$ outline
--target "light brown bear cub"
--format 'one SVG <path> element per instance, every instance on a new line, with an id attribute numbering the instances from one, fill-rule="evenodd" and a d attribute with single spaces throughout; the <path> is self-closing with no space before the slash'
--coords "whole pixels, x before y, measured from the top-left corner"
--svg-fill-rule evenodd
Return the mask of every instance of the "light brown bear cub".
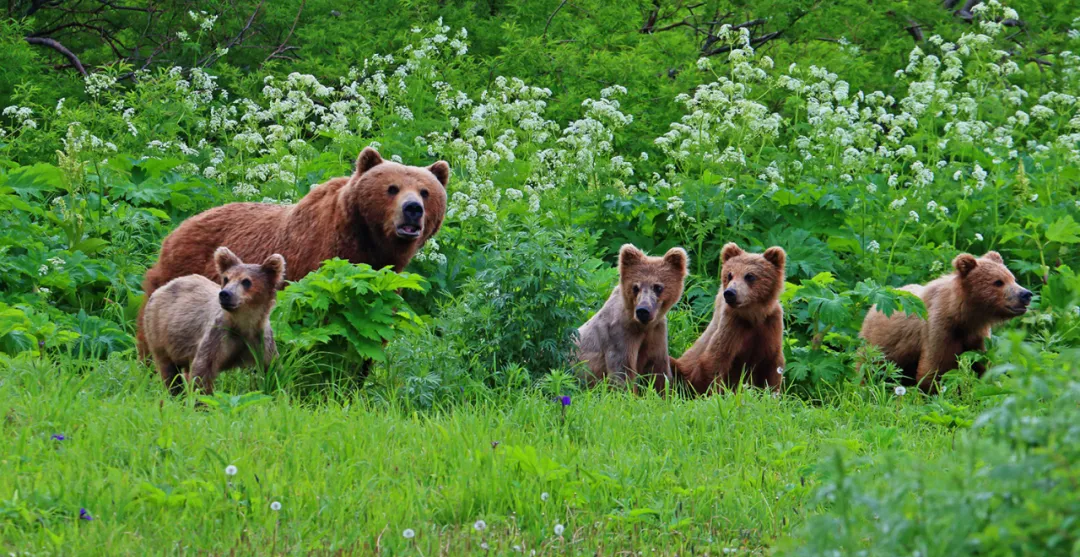
<path id="1" fill-rule="evenodd" d="M 629 380 L 632 386 L 639 375 L 651 375 L 654 387 L 662 392 L 672 377 L 669 358 L 666 314 L 682 295 L 688 264 L 687 253 L 681 248 L 671 248 L 663 257 L 650 257 L 631 244 L 621 246 L 619 257 L 619 269 L 620 281 L 600 311 L 579 329 L 577 360 L 588 364 L 583 370 L 584 378 L 591 386 L 606 377 L 614 384 L 622 386 Z"/>
<path id="2" fill-rule="evenodd" d="M 674 364 L 680 375 L 696 393 L 705 394 L 716 385 L 732 388 L 745 376 L 756 387 L 767 387 L 778 392 L 782 383 L 782 369 L 785 364 L 783 352 L 783 312 L 778 300 L 784 284 L 786 253 L 781 247 L 770 247 L 762 254 L 747 253 L 732 242 L 722 247 L 722 289 L 716 298 L 712 320 L 704 333 Z"/>
<path id="3" fill-rule="evenodd" d="M 965 253 L 957 256 L 953 261 L 955 272 L 923 285 L 907 285 L 900 289 L 919 295 L 927 309 L 927 319 L 897 311 L 887 317 L 872 307 L 862 325 L 860 336 L 883 351 L 885 356 L 903 370 L 908 381 L 913 380 L 929 393 L 934 391 L 937 376 L 958 367 L 957 355 L 970 350 L 983 351 L 992 325 L 1026 313 L 1033 293 L 1018 285 L 998 253 L 990 250 L 981 259 Z M 973 368 L 981 375 L 984 366 L 977 363 Z"/>
<path id="4" fill-rule="evenodd" d="M 188 367 L 185 379 L 209 395 L 213 392 L 213 383 L 221 371 L 256 363 L 256 354 L 264 365 L 269 363 L 277 354 L 269 319 L 276 297 L 276 293 L 285 276 L 285 259 L 279 254 L 270 255 L 261 265 L 244 263 L 226 247 L 219 247 L 213 254 L 221 285 L 201 275 L 188 275 L 174 279 L 154 292 L 146 304 L 144 320 L 148 348 L 166 385 L 172 394 L 179 394 L 184 389 L 177 377 Z"/>

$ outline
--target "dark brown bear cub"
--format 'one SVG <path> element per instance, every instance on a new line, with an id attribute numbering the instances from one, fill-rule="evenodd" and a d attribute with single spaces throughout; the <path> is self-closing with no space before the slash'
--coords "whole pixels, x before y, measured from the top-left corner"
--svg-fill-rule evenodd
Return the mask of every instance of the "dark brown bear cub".
<path id="1" fill-rule="evenodd" d="M 923 285 L 907 285 L 900 289 L 919 295 L 927 309 L 927 319 L 897 311 L 887 317 L 872 307 L 862 325 L 860 336 L 881 349 L 886 357 L 903 370 L 906 378 L 915 382 L 928 392 L 934 392 L 938 375 L 958 368 L 957 356 L 967 350 L 985 351 L 984 340 L 990 337 L 990 326 L 1026 313 L 1033 294 L 1018 284 L 998 253 L 990 250 L 981 259 L 965 253 L 957 256 L 953 262 L 955 272 Z M 980 375 L 984 369 L 980 363 L 973 367 Z"/>
<path id="2" fill-rule="evenodd" d="M 650 375 L 655 388 L 661 392 L 672 378 L 668 353 L 667 323 L 666 314 L 682 295 L 688 264 L 686 252 L 681 248 L 672 248 L 662 257 L 650 257 L 632 245 L 626 244 L 620 249 L 619 264 L 620 281 L 600 311 L 579 329 L 577 361 L 587 363 L 583 368 L 584 379 L 592 385 L 606 377 L 614 384 L 622 386 L 629 380 L 632 386 L 638 375 Z"/>
<path id="3" fill-rule="evenodd" d="M 201 275 L 190 275 L 174 279 L 153 293 L 146 305 L 144 319 L 147 345 L 161 376 L 172 394 L 178 394 L 183 388 L 177 377 L 186 369 L 185 379 L 208 394 L 212 393 L 214 380 L 221 371 L 252 364 L 259 360 L 265 365 L 269 363 L 277 354 L 269 319 L 279 285 L 284 282 L 285 262 L 281 255 L 272 254 L 261 265 L 245 264 L 226 247 L 219 247 L 213 256 L 221 281 L 220 285 Z"/>
<path id="4" fill-rule="evenodd" d="M 783 312 L 778 300 L 784 284 L 786 254 L 782 248 L 772 246 L 762 254 L 747 253 L 732 242 L 722 247 L 722 287 L 716 298 L 713 318 L 703 335 L 674 364 L 680 375 L 696 393 L 703 394 L 712 389 L 714 384 L 731 388 L 736 386 L 741 377 L 745 377 L 755 386 L 779 390 L 782 382 L 782 369 L 785 363 L 783 352 Z"/>

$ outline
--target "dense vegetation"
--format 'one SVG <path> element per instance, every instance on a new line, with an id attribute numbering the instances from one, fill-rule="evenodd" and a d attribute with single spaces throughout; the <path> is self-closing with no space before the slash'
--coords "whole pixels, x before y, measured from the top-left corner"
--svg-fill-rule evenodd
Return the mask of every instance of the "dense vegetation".
<path id="1" fill-rule="evenodd" d="M 16 0 L 0 29 L 0 385 L 0 548 L 10 552 L 275 551 L 610 553 L 624 550 L 662 553 L 1074 554 L 1078 546 L 1078 376 L 1080 233 L 1080 24 L 1066 4 L 914 1 L 867 6 L 864 2 L 421 2 L 237 1 L 143 4 Z M 227 373 L 201 412 L 190 399 L 172 399 L 132 349 L 141 278 L 165 235 L 187 216 L 235 200 L 291 203 L 330 177 L 344 175 L 367 144 L 407 164 L 451 163 L 447 223 L 402 275 L 337 262 L 284 290 L 274 321 L 283 357 L 268 373 Z M 617 279 L 613 257 L 626 241 L 654 254 L 683 245 L 692 259 L 686 294 L 669 316 L 672 353 L 688 348 L 711 317 L 722 245 L 729 240 L 756 251 L 775 244 L 787 249 L 785 394 L 777 399 L 752 390 L 697 400 L 580 390 L 566 359 L 574 330 L 599 308 Z M 894 389 L 895 369 L 856 337 L 865 310 L 874 303 L 920 311 L 891 288 L 944 274 L 957 252 L 1000 251 L 1019 281 L 1038 295 L 1031 312 L 996 329 L 988 355 L 968 354 L 937 397 Z M 353 371 L 368 358 L 378 361 L 363 385 Z M 969 369 L 980 357 L 992 364 L 981 381 Z"/>

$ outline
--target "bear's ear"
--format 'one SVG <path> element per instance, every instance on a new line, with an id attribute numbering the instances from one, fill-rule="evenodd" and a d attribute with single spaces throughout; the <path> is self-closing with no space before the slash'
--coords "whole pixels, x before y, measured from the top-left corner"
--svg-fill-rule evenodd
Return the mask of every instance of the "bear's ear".
<path id="1" fill-rule="evenodd" d="M 679 273 L 680 275 L 685 276 L 687 271 L 688 263 L 688 256 L 685 250 L 680 247 L 675 247 L 668 250 L 663 257 L 664 262 Z"/>
<path id="2" fill-rule="evenodd" d="M 1003 258 L 998 252 L 994 251 L 989 251 L 983 255 L 983 258 L 1000 264 L 1004 264 Z"/>
<path id="3" fill-rule="evenodd" d="M 233 266 L 242 264 L 242 261 L 230 250 L 224 246 L 220 246 L 214 253 L 214 259 L 219 275 L 224 273 Z"/>
<path id="4" fill-rule="evenodd" d="M 960 277 L 966 277 L 972 270 L 976 268 L 978 264 L 976 258 L 972 255 L 966 253 L 962 253 L 955 258 L 952 263 Z"/>
<path id="5" fill-rule="evenodd" d="M 763 254 L 764 258 L 778 268 L 784 268 L 786 261 L 786 252 L 780 247 L 774 246 L 767 249 Z"/>
<path id="6" fill-rule="evenodd" d="M 450 168 L 447 162 L 443 161 L 438 161 L 427 168 L 437 179 L 440 182 L 444 189 L 447 187 L 450 176 Z"/>
<path id="7" fill-rule="evenodd" d="M 284 281 L 286 273 L 286 263 L 284 257 L 279 254 L 273 254 L 266 259 L 261 265 L 262 271 L 270 277 L 275 288 L 278 288 Z"/>
<path id="8" fill-rule="evenodd" d="M 645 258 L 645 254 L 640 250 L 631 244 L 625 244 L 620 248 L 619 259 L 619 269 L 621 274 L 627 269 L 641 263 Z"/>
<path id="9" fill-rule="evenodd" d="M 378 151 L 369 146 L 364 148 L 358 157 L 356 163 L 355 176 L 360 176 L 372 168 L 384 162 L 384 160 L 378 152 Z"/>
<path id="10" fill-rule="evenodd" d="M 725 262 L 734 257 L 736 257 L 745 253 L 736 243 L 732 242 L 724 245 L 721 252 L 722 262 Z"/>

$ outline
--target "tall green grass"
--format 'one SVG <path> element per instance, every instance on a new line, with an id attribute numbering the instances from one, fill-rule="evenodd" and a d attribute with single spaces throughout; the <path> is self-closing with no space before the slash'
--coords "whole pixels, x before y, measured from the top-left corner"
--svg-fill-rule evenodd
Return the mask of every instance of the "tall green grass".
<path id="1" fill-rule="evenodd" d="M 143 554 L 148 547 L 160 552 L 266 554 L 320 551 L 368 554 L 460 554 L 484 550 L 549 554 L 612 554 L 622 551 L 719 554 L 725 548 L 765 549 L 818 510 L 812 499 L 816 464 L 835 451 L 859 455 L 894 448 L 925 459 L 940 459 L 950 451 L 950 433 L 942 427 L 922 423 L 923 403 L 870 388 L 838 394 L 827 406 L 750 391 L 696 400 L 596 391 L 574 396 L 569 406 L 533 391 L 460 404 L 451 409 L 416 414 L 395 403 L 336 397 L 313 404 L 279 395 L 221 395 L 200 409 L 192 399 L 170 399 L 149 369 L 119 356 L 83 374 L 72 371 L 71 361 L 11 360 L 0 381 L 0 549 L 6 552 L 81 554 Z M 236 476 L 226 476 L 227 466 L 236 466 Z M 79 518 L 83 508 L 93 520 Z"/>

